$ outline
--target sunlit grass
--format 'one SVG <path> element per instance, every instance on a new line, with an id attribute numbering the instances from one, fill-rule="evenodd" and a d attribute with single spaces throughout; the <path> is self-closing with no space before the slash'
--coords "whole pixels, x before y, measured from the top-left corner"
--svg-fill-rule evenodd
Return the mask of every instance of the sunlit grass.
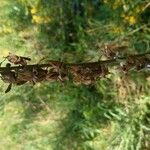
<path id="1" fill-rule="evenodd" d="M 120 78 L 120 74 L 115 72 L 117 75 L 113 74 L 114 78 L 110 79 L 105 79 L 97 82 L 95 86 L 81 86 L 77 87 L 71 83 L 47 83 L 45 82 L 32 86 L 28 84 L 19 87 L 15 86 L 12 89 L 10 93 L 5 94 L 4 92 L 8 85 L 0 82 L 0 90 L 1 94 L 0 101 L 0 149 L 9 150 L 23 149 L 28 150 L 100 150 L 147 150 L 150 138 L 148 134 L 150 130 L 149 125 L 150 122 L 149 117 L 149 80 L 146 80 L 146 75 L 141 73 L 132 76 L 127 80 Z M 24 28 L 20 27 L 18 31 L 12 21 L 8 16 L 10 12 L 10 8 L 14 5 L 13 1 L 7 0 L 2 0 L 0 7 L 0 61 L 3 61 L 3 56 L 7 56 L 8 52 L 13 52 L 19 55 L 27 56 L 31 57 L 33 63 L 37 62 L 46 55 L 51 59 L 62 59 L 60 56 L 62 47 L 54 45 L 45 44 L 48 40 L 44 36 L 42 40 L 40 39 L 37 27 L 32 24 L 31 26 Z M 101 26 L 104 24 L 96 21 L 89 20 L 89 26 L 92 28 L 87 31 L 92 33 L 91 41 L 86 45 L 85 41 L 89 40 L 89 35 L 82 41 L 88 49 L 90 60 L 92 55 L 94 61 L 99 59 L 98 52 L 92 47 L 99 42 L 110 41 L 114 38 L 123 34 L 125 29 L 119 28 L 113 23 L 105 27 L 110 33 L 109 35 Z M 65 53 L 66 60 L 75 62 L 76 60 L 74 53 Z M 82 56 L 83 52 L 81 47 L 78 55 L 82 61 L 88 60 L 86 56 Z M 133 40 L 137 41 L 135 36 Z M 141 149 L 141 147 L 146 147 L 145 149 Z M 132 43 L 130 49 L 133 48 Z"/>

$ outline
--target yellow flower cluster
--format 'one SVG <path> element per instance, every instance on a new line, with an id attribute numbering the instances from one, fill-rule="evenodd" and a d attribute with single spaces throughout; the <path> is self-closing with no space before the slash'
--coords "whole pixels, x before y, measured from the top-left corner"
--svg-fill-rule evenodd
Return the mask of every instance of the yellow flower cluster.
<path id="1" fill-rule="evenodd" d="M 121 14 L 122 19 L 123 17 L 124 22 L 129 23 L 127 24 L 133 25 L 137 23 L 138 22 L 138 18 L 140 14 L 144 11 L 145 5 L 146 4 L 142 4 L 140 3 L 135 5 L 134 8 L 129 5 L 129 3 L 130 5 L 129 0 L 125 1 L 121 0 L 113 0 L 115 1 L 109 0 L 104 0 L 104 3 L 109 6 L 113 9 L 116 10 L 114 9 L 119 9 Z M 121 9 L 122 7 L 122 11 Z"/>
<path id="2" fill-rule="evenodd" d="M 108 3 L 108 0 L 104 0 L 104 3 Z"/>
<path id="3" fill-rule="evenodd" d="M 116 9 L 122 5 L 122 0 L 114 0 L 113 2 L 110 0 L 104 0 L 104 3 L 111 7 L 112 9 Z"/>
<path id="4" fill-rule="evenodd" d="M 31 14 L 36 14 L 38 11 L 39 10 L 35 7 L 32 7 L 31 12 Z"/>
<path id="5" fill-rule="evenodd" d="M 48 23 L 52 20 L 48 17 L 42 17 L 37 15 L 33 15 L 32 18 L 32 23 L 41 24 L 46 23 Z"/>
<path id="6" fill-rule="evenodd" d="M 137 17 L 132 15 L 130 16 L 124 16 L 124 21 L 129 23 L 131 25 L 135 25 L 133 24 L 137 23 Z"/>
<path id="7" fill-rule="evenodd" d="M 120 6 L 122 5 L 122 0 L 115 0 L 113 4 L 112 3 L 112 8 L 115 9 L 116 9 Z"/>
<path id="8" fill-rule="evenodd" d="M 33 15 L 32 18 L 32 23 L 35 23 L 39 24 L 43 23 L 43 18 L 39 16 L 35 15 Z"/>
<path id="9" fill-rule="evenodd" d="M 0 31 L 0 33 L 3 33 L 8 34 L 13 32 L 13 29 L 9 27 L 5 27 L 5 25 Z"/>
<path id="10" fill-rule="evenodd" d="M 32 17 L 32 23 L 41 24 L 45 23 L 49 23 L 51 20 L 51 18 L 47 16 L 44 16 L 44 17 L 37 14 L 39 11 L 37 8 L 38 7 L 32 7 L 31 11 Z"/>
<path id="11" fill-rule="evenodd" d="M 112 28 L 112 32 L 118 34 L 122 34 L 124 31 L 122 27 L 120 26 L 115 26 Z"/>

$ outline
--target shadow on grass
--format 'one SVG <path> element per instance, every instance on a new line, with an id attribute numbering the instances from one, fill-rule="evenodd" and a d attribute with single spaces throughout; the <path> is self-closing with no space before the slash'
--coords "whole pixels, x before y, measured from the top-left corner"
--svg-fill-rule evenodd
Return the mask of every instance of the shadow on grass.
<path id="1" fill-rule="evenodd" d="M 55 137 L 52 139 L 49 138 L 48 135 L 44 135 L 48 138 L 48 143 L 52 143 L 53 149 L 61 150 L 81 148 L 88 147 L 83 144 L 87 141 L 92 141 L 99 133 L 99 129 L 105 127 L 109 122 L 111 117 L 108 116 L 109 110 L 114 111 L 114 109 L 117 105 L 114 100 L 107 87 L 109 83 L 105 82 L 107 83 L 102 83 L 105 89 L 98 91 L 96 86 L 76 86 L 71 83 L 62 84 L 58 83 L 44 83 L 34 86 L 36 87 L 25 86 L 19 87 L 18 91 L 13 95 L 9 98 L 8 102 L 12 100 L 21 102 L 24 109 L 23 113 L 21 117 L 22 121 L 13 125 L 12 129 L 12 134 L 19 135 L 23 138 L 20 133 L 28 132 L 29 130 L 34 128 L 33 122 L 37 120 L 41 112 L 45 112 L 42 115 L 43 119 L 45 117 L 44 115 L 49 113 L 49 109 L 55 112 L 59 112 L 60 116 L 58 118 L 59 122 L 57 122 L 59 127 L 53 130 L 60 130 L 53 134 Z M 16 141 L 21 142 L 17 135 Z"/>
<path id="2" fill-rule="evenodd" d="M 74 106 L 68 113 L 65 119 L 61 122 L 60 126 L 60 130 L 59 134 L 55 135 L 57 136 L 56 140 L 57 139 L 55 144 L 54 149 L 60 150 L 81 149 L 94 149 L 88 145 L 86 145 L 86 141 L 91 141 L 95 138 L 96 138 L 99 133 L 99 129 L 100 129 L 106 126 L 109 122 L 111 117 L 109 119 L 107 115 L 108 111 L 110 110 L 114 111 L 114 107 L 116 107 L 117 106 L 114 99 L 111 97 L 113 99 L 109 99 L 111 95 L 108 95 L 107 99 L 103 100 L 105 96 L 105 99 L 107 94 L 98 92 L 95 86 L 91 86 L 87 87 L 85 86 L 81 86 L 76 88 L 78 94 L 75 98 L 75 101 Z"/>

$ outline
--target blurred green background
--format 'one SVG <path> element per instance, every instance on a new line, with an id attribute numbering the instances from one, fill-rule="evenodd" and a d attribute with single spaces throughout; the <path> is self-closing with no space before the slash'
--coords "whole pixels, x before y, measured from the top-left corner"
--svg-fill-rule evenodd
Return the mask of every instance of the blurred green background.
<path id="1" fill-rule="evenodd" d="M 0 81 L 0 90 L 1 94 L 0 99 L 0 149 L 3 150 L 149 150 L 150 146 L 150 100 L 149 87 L 150 77 L 149 72 L 131 72 L 130 75 L 126 76 L 117 71 L 112 71 L 108 78 L 97 81 L 95 85 L 87 86 L 82 85 L 76 86 L 72 83 L 68 82 L 64 84 L 43 82 L 37 84 L 33 87 L 27 84 L 19 87 L 15 87 L 7 94 L 3 94 L 8 85 Z M 43 58 L 59 60 L 66 62 L 85 62 L 98 61 L 102 56 L 101 47 L 104 43 L 116 42 L 120 44 L 124 42 L 128 42 L 128 49 L 127 53 L 133 54 L 149 52 L 150 40 L 150 2 L 146 0 L 1 0 L 0 7 L 0 61 L 3 61 L 3 56 L 7 56 L 9 51 L 18 55 L 28 56 L 32 58 L 32 63 L 37 63 Z"/>

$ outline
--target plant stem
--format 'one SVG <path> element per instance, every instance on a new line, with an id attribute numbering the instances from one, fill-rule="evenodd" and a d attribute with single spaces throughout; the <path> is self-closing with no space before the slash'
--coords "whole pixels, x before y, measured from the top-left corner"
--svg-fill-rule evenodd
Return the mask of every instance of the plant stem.
<path id="1" fill-rule="evenodd" d="M 121 61 L 124 61 L 128 58 L 126 57 L 119 57 L 121 58 L 117 58 L 108 60 L 103 60 L 95 62 L 83 63 L 65 63 L 57 61 L 57 62 L 62 63 L 66 66 L 68 67 L 75 66 L 92 66 L 94 67 L 96 65 L 107 65 L 112 66 L 119 65 Z M 35 64 L 23 66 L 12 66 L 8 69 L 10 70 L 14 70 L 23 69 L 24 67 L 28 69 L 40 67 L 42 68 L 47 67 L 52 67 L 52 64 L 50 62 L 53 62 L 53 60 L 49 60 L 49 62 L 50 63 L 42 64 Z M 141 54 L 134 55 L 130 55 L 128 56 L 133 56 L 139 58 L 137 57 L 145 56 L 149 54 L 150 56 L 150 52 Z M 0 67 L 0 72 L 2 72 L 7 69 L 9 68 L 4 67 Z"/>

